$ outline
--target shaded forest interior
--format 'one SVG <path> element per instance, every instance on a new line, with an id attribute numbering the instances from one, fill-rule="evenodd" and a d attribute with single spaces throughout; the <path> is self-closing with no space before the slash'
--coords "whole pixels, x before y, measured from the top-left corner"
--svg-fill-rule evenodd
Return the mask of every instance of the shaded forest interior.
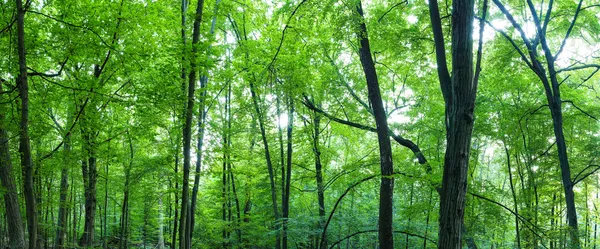
<path id="1" fill-rule="evenodd" d="M 168 1 L 132 0 L 0 0 L 0 135 L 0 248 L 22 249 L 71 248 L 274 248 L 278 249 L 379 248 L 467 249 L 488 248 L 600 248 L 600 76 L 600 0 L 451 0 L 447 1 L 329 0 L 190 0 Z"/>

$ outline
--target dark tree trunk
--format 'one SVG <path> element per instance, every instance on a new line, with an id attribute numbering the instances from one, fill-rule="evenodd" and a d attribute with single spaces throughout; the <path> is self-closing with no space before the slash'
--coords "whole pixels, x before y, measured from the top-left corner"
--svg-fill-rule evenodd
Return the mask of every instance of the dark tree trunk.
<path id="1" fill-rule="evenodd" d="M 133 164 L 134 152 L 133 148 L 132 137 L 127 130 L 127 133 L 129 144 L 130 155 L 129 160 L 129 164 L 125 168 L 125 181 L 123 201 L 121 206 L 122 208 L 121 218 L 120 225 L 120 247 L 118 248 L 124 249 L 128 248 L 128 232 L 129 210 L 129 206 L 130 184 L 130 179 L 131 171 Z"/>
<path id="2" fill-rule="evenodd" d="M 67 227 L 66 226 L 66 221 L 68 214 L 68 210 L 67 197 L 69 185 L 68 180 L 68 173 L 70 162 L 71 145 L 70 136 L 69 132 L 65 137 L 64 147 L 65 157 L 64 155 L 65 160 L 62 167 L 61 172 L 60 194 L 59 201 L 59 205 L 57 226 L 57 230 L 55 247 L 60 249 L 64 248 L 66 240 L 65 232 Z"/>
<path id="3" fill-rule="evenodd" d="M 517 244 L 517 248 L 521 248 L 520 231 L 519 227 L 518 206 L 517 196 L 513 182 L 512 170 L 511 166 L 510 155 L 508 148 L 504 142 L 504 147 L 507 159 L 507 164 L 509 176 L 509 180 L 512 197 L 513 198 L 515 217 L 515 228 L 516 236 L 515 234 Z"/>
<path id="4" fill-rule="evenodd" d="M 379 145 L 381 176 L 378 229 L 379 227 L 379 245 L 381 249 L 390 249 L 394 248 L 393 237 L 393 190 L 394 186 L 392 153 L 387 120 L 387 115 L 384 108 L 379 86 L 375 65 L 371 53 L 366 25 L 364 21 L 362 5 L 361 1 L 359 0 L 356 7 L 357 11 L 361 18 L 359 28 L 356 33 L 360 41 L 359 54 L 367 84 L 369 101 L 370 101 L 375 119 L 377 130 L 377 134 Z"/>
<path id="5" fill-rule="evenodd" d="M 199 103 L 199 111 L 197 127 L 198 127 L 198 131 L 196 157 L 196 165 L 194 180 L 194 184 L 192 192 L 191 210 L 192 216 L 190 217 L 191 223 L 189 230 L 192 231 L 194 230 L 195 220 L 194 214 L 195 214 L 199 184 L 200 178 L 199 180 L 202 163 L 203 142 L 204 134 L 204 129 L 206 117 L 207 114 L 205 109 L 206 95 L 206 88 L 208 80 L 208 76 L 204 75 L 200 77 L 200 91 L 201 91 Z M 210 34 L 213 35 L 214 33 L 217 17 L 218 6 L 221 0 L 217 0 L 215 6 L 211 25 Z M 190 241 L 194 233 L 190 232 Z M 208 49 L 210 50 L 210 45 Z"/>
<path id="6" fill-rule="evenodd" d="M 571 179 L 570 167 L 563 127 L 562 101 L 558 76 L 559 70 L 557 71 L 554 64 L 568 39 L 582 6 L 583 0 L 579 1 L 574 17 L 558 52 L 553 55 L 546 39 L 546 29 L 552 13 L 552 2 L 551 0 L 546 14 L 547 18 L 542 22 L 538 16 L 536 9 L 532 1 L 526 1 L 531 14 L 536 28 L 538 40 L 533 42 L 527 37 L 525 33 L 506 7 L 498 0 L 493 0 L 495 3 L 519 33 L 526 47 L 529 58 L 517 47 L 514 48 L 520 53 L 522 60 L 526 62 L 527 66 L 535 73 L 543 84 L 549 109 L 550 109 L 557 148 L 561 177 L 565 198 L 567 222 L 569 227 L 569 246 L 572 248 L 580 248 L 577 218 L 573 188 L 574 184 Z M 538 53 L 538 45 L 541 45 L 544 59 Z M 514 44 L 514 41 L 509 37 L 504 36 L 508 39 Z M 544 67 L 544 61 L 546 62 L 547 70 Z"/>
<path id="7" fill-rule="evenodd" d="M 0 178 L 2 187 L 5 191 L 3 196 L 4 200 L 6 216 L 6 223 L 8 227 L 9 245 L 9 249 L 18 249 L 25 248 L 25 243 L 23 223 L 21 219 L 21 214 L 17 189 L 15 183 L 12 170 L 12 164 L 10 156 L 9 143 L 9 139 L 7 131 L 5 127 L 5 113 L 8 113 L 2 105 L 0 105 Z M 0 92 L 3 92 L 2 87 L 2 82 L 0 82 Z M 0 98 L 0 102 L 4 102 L 4 98 Z"/>
<path id="8" fill-rule="evenodd" d="M 178 218 L 178 210 L 179 205 L 178 204 L 179 200 L 178 193 L 178 179 L 177 181 L 178 170 L 179 162 L 178 164 L 179 156 L 178 158 L 179 152 L 178 154 L 179 148 L 175 156 L 175 167 L 174 171 L 175 175 L 175 190 L 174 197 L 175 201 L 174 216 L 174 220 L 172 236 L 171 247 L 173 249 L 177 248 L 177 244 Z"/>
<path id="9" fill-rule="evenodd" d="M 35 249 L 38 235 L 38 222 L 33 175 L 33 164 L 31 154 L 31 150 L 29 132 L 29 106 L 27 70 L 25 41 L 24 22 L 25 9 L 21 0 L 16 0 L 17 6 L 17 46 L 19 61 L 19 67 L 18 84 L 19 96 L 21 100 L 20 140 L 19 151 L 21 155 L 21 166 L 24 173 L 24 191 L 26 204 L 27 224 L 29 235 L 29 249 Z"/>
<path id="10" fill-rule="evenodd" d="M 84 129 L 82 129 L 85 146 L 84 152 L 86 152 L 87 158 L 82 161 L 82 171 L 84 187 L 85 202 L 84 207 L 85 207 L 84 230 L 79 243 L 83 246 L 92 246 L 94 238 L 94 228 L 96 209 L 96 185 L 97 179 L 96 156 L 95 154 L 96 148 L 94 135 L 88 127 Z M 90 125 L 88 122 L 86 125 Z"/>
<path id="11" fill-rule="evenodd" d="M 282 234 L 283 232 L 282 241 L 282 249 L 288 249 L 287 227 L 288 225 L 287 220 L 289 216 L 290 189 L 291 181 L 292 157 L 292 151 L 293 153 L 292 144 L 293 121 L 294 111 L 294 105 L 293 100 L 289 96 L 288 107 L 288 115 L 287 138 L 287 164 L 285 178 L 285 189 L 283 190 L 284 194 L 284 198 L 282 204 L 283 227 Z"/>
<path id="12" fill-rule="evenodd" d="M 185 116 L 185 123 L 183 133 L 183 152 L 184 156 L 183 171 L 182 200 L 181 207 L 180 227 L 179 230 L 180 249 L 191 249 L 191 233 L 190 229 L 191 221 L 189 216 L 193 215 L 187 207 L 190 206 L 189 199 L 189 179 L 191 159 L 191 141 L 194 104 L 194 98 L 198 68 L 196 60 L 200 37 L 200 26 L 202 19 L 204 0 L 198 0 L 193 26 L 192 41 L 192 50 L 190 58 L 190 65 L 187 101 Z"/>
<path id="13" fill-rule="evenodd" d="M 255 90 L 254 84 L 250 81 L 250 89 L 253 103 L 258 119 L 259 126 L 264 147 L 265 151 L 265 159 L 266 159 L 270 182 L 272 203 L 275 220 L 279 220 L 279 214 L 277 204 L 277 197 L 275 183 L 273 168 L 269 148 L 268 142 L 264 125 L 264 118 L 260 110 L 258 97 Z M 277 232 L 276 239 L 276 249 L 280 249 L 280 236 Z"/>
<path id="14" fill-rule="evenodd" d="M 319 142 L 320 134 L 320 121 L 321 117 L 317 112 L 313 112 L 314 117 L 313 118 L 314 131 L 313 132 L 313 150 L 315 158 L 315 166 L 317 189 L 317 193 L 319 209 L 319 230 L 322 230 L 325 220 L 325 210 L 324 191 L 322 167 L 321 158 L 320 146 Z M 317 241 L 317 244 L 320 244 L 327 248 L 327 237 L 325 233 L 322 241 Z"/>
<path id="15" fill-rule="evenodd" d="M 461 248 L 464 227 L 463 224 L 470 148 L 472 132 L 474 121 L 474 105 L 477 88 L 477 75 L 473 76 L 473 46 L 472 37 L 474 13 L 474 0 L 454 0 L 452 4 L 452 76 L 448 70 L 445 52 L 445 46 L 437 1 L 429 1 L 430 15 L 435 42 L 437 66 L 440 84 L 445 102 L 446 128 L 446 137 L 447 147 L 444 162 L 444 169 L 440 199 L 440 211 L 438 241 L 438 249 L 457 249 Z M 480 54 L 478 52 L 478 66 L 476 70 L 479 70 Z M 483 18 L 485 19 L 486 3 L 485 1 Z"/>

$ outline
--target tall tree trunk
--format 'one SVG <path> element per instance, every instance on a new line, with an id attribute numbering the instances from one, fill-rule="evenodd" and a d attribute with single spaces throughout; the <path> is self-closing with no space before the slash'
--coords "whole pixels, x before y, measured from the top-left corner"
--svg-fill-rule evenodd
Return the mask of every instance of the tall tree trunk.
<path id="1" fill-rule="evenodd" d="M 70 133 L 67 133 L 64 139 L 64 145 L 63 149 L 65 153 L 64 160 L 61 171 L 60 195 L 59 200 L 59 205 L 57 226 L 57 230 L 55 247 L 61 249 L 65 247 L 66 238 L 65 234 L 66 228 L 66 220 L 68 215 L 68 211 L 67 196 L 69 187 L 68 178 L 68 173 L 69 167 L 71 160 L 70 161 L 71 148 Z"/>
<path id="2" fill-rule="evenodd" d="M 180 249 L 191 249 L 191 221 L 189 216 L 194 215 L 188 210 L 189 202 L 189 179 L 191 159 L 191 146 L 192 124 L 194 105 L 194 98 L 198 68 L 196 60 L 200 37 L 200 26 L 202 19 L 204 0 L 198 0 L 193 26 L 192 41 L 192 50 L 190 58 L 190 68 L 188 80 L 188 89 L 187 102 L 185 116 L 185 123 L 183 133 L 183 152 L 184 156 L 183 171 L 182 200 L 181 207 L 180 227 L 179 230 Z"/>
<path id="3" fill-rule="evenodd" d="M 5 127 L 5 113 L 9 113 L 5 109 L 3 104 L 0 104 L 0 178 L 2 186 L 4 190 L 4 200 L 6 216 L 6 223 L 8 227 L 9 245 L 9 249 L 18 249 L 25 248 L 25 243 L 23 223 L 21 219 L 21 214 L 17 189 L 15 183 L 12 170 L 12 164 L 10 156 L 9 143 L 9 139 L 7 131 Z M 0 92 L 3 92 L 2 87 L 2 82 L 0 82 Z M 0 95 L 0 102 L 4 102 L 4 98 Z"/>
<path id="4" fill-rule="evenodd" d="M 478 51 L 476 72 L 474 77 L 473 54 L 473 40 L 472 36 L 474 13 L 474 0 L 453 0 L 452 5 L 452 75 L 450 75 L 446 61 L 445 46 L 437 1 L 429 1 L 429 9 L 435 43 L 438 75 L 445 103 L 446 140 L 447 144 L 444 162 L 444 169 L 440 199 L 440 208 L 438 242 L 438 249 L 457 249 L 461 248 L 464 227 L 463 223 L 470 149 L 471 139 L 474 120 L 474 105 L 476 96 L 481 55 Z M 484 1 L 483 20 L 487 10 L 487 2 Z M 480 41 L 480 52 L 482 43 Z"/>
<path id="5" fill-rule="evenodd" d="M 505 143 L 504 141 L 504 147 L 507 159 L 507 164 L 509 176 L 509 181 L 514 205 L 515 217 L 515 229 L 516 235 L 517 248 L 521 248 L 520 231 L 519 227 L 518 206 L 517 196 L 513 182 L 512 170 L 511 165 L 510 156 L 508 148 Z"/>
<path id="6" fill-rule="evenodd" d="M 178 222 L 178 212 L 179 208 L 178 201 L 179 203 L 178 190 L 178 180 L 177 180 L 179 161 L 179 150 L 178 148 L 175 157 L 175 166 L 174 171 L 176 178 L 174 182 L 175 182 L 175 191 L 174 195 L 175 199 L 174 218 L 173 223 L 174 221 L 171 242 L 171 248 L 173 249 L 177 248 Z"/>
<path id="7" fill-rule="evenodd" d="M 105 176 L 106 174 L 105 181 L 105 186 L 104 207 L 104 223 L 103 248 L 108 248 L 108 229 L 107 231 L 108 225 L 107 227 L 108 219 L 108 187 L 109 189 L 108 181 L 109 169 L 109 165 L 111 161 L 111 155 L 110 142 L 109 140 L 108 147 L 108 159 L 105 166 Z"/>
<path id="8" fill-rule="evenodd" d="M 97 160 L 96 155 L 96 151 L 95 136 L 89 128 L 84 129 L 83 137 L 85 144 L 85 149 L 87 157 L 87 162 L 84 160 L 82 164 L 82 172 L 84 180 L 85 204 L 85 210 L 84 231 L 81 238 L 81 246 L 92 246 L 93 244 L 94 238 L 96 206 L 96 200 L 97 167 L 96 164 Z"/>
<path id="9" fill-rule="evenodd" d="M 269 148 L 268 142 L 264 125 L 264 118 L 260 110 L 258 97 L 253 83 L 254 82 L 250 81 L 250 87 L 251 95 L 253 103 L 258 119 L 259 126 L 264 147 L 265 151 L 265 159 L 266 159 L 269 176 L 271 191 L 271 195 L 273 211 L 274 216 L 275 220 L 279 220 L 279 214 L 277 204 L 277 197 L 275 183 L 273 168 Z M 276 233 L 276 243 L 275 248 L 278 249 L 280 248 L 280 237 L 279 233 Z"/>
<path id="10" fill-rule="evenodd" d="M 29 132 L 29 111 L 28 82 L 26 56 L 24 21 L 25 10 L 23 5 L 22 0 L 16 0 L 17 6 L 17 46 L 19 61 L 19 67 L 18 84 L 19 96 L 21 100 L 20 141 L 19 150 L 21 157 L 21 166 L 24 173 L 24 191 L 26 204 L 27 224 L 29 235 L 29 249 L 35 249 L 38 235 L 38 222 L 33 175 L 33 163 L 31 155 L 31 150 Z"/>
<path id="11" fill-rule="evenodd" d="M 582 6 L 583 0 L 580 0 L 573 19 L 561 46 L 559 51 L 553 55 L 546 38 L 546 28 L 550 19 L 544 20 L 543 26 L 532 1 L 527 1 L 527 5 L 533 18 L 533 23 L 536 28 L 536 41 L 532 42 L 512 16 L 507 8 L 498 0 L 493 0 L 495 3 L 520 34 L 528 50 L 529 59 L 527 59 L 524 53 L 520 51 L 522 59 L 526 62 L 528 66 L 538 77 L 544 86 L 545 94 L 552 119 L 559 161 L 559 166 L 561 170 L 561 177 L 565 198 L 567 222 L 569 227 L 569 248 L 580 248 L 580 243 L 578 231 L 577 215 L 572 181 L 565 137 L 563 129 L 562 99 L 560 89 L 561 84 L 558 79 L 558 72 L 554 65 L 558 56 L 565 45 Z M 546 15 L 550 17 L 552 10 L 552 1 L 550 1 Z M 538 54 L 538 45 L 541 45 L 544 59 Z M 544 60 L 547 67 L 547 72 L 544 66 Z"/>
<path id="12" fill-rule="evenodd" d="M 381 175 L 379 210 L 379 218 L 378 223 L 379 233 L 378 237 L 380 249 L 390 249 L 394 248 L 393 237 L 393 190 L 394 186 L 392 153 L 387 120 L 387 115 L 385 111 L 380 91 L 376 69 L 371 53 L 367 29 L 364 20 L 362 5 L 360 0 L 356 4 L 357 11 L 361 18 L 359 28 L 356 33 L 360 41 L 359 54 L 367 84 L 368 92 L 368 97 L 372 107 L 377 129 L 377 134 L 379 146 Z"/>
<path id="13" fill-rule="evenodd" d="M 291 180 L 292 158 L 292 151 L 293 153 L 292 144 L 293 121 L 294 111 L 294 105 L 292 97 L 288 96 L 288 115 L 287 138 L 287 163 L 285 179 L 284 199 L 282 205 L 283 224 L 282 249 L 288 249 L 287 230 L 289 214 L 290 190 Z"/>
<path id="14" fill-rule="evenodd" d="M 313 151 L 315 158 L 315 166 L 317 189 L 317 194 L 319 209 L 319 230 L 322 230 L 324 225 L 325 219 L 325 206 L 324 195 L 323 172 L 321 160 L 320 143 L 319 144 L 320 132 L 320 122 L 321 118 L 319 114 L 314 110 L 313 115 L 314 115 L 313 120 L 314 129 L 313 134 Z M 327 248 L 327 238 L 326 234 L 323 236 L 324 240 L 322 241 L 317 241 L 317 244 L 320 244 Z"/>
<path id="15" fill-rule="evenodd" d="M 163 229 L 164 217 L 163 210 L 162 195 L 160 195 L 158 201 L 158 243 L 157 248 L 159 249 L 163 249 L 165 248 L 164 241 Z"/>
<path id="16" fill-rule="evenodd" d="M 198 131 L 198 137 L 196 155 L 196 166 L 194 180 L 194 184 L 192 192 L 191 213 L 195 214 L 197 200 L 197 196 L 199 185 L 199 180 L 202 163 L 203 141 L 204 137 L 205 123 L 207 112 L 205 109 L 206 93 L 206 88 L 208 80 L 208 76 L 203 74 L 200 78 L 200 91 L 201 91 L 199 103 L 199 107 L 198 124 L 197 123 Z M 214 35 L 215 26 L 216 26 L 218 6 L 221 0 L 216 0 L 210 31 L 210 35 Z M 193 214 L 190 218 L 191 220 L 190 231 L 194 231 L 195 219 Z M 190 233 L 190 241 L 193 234 L 194 233 Z M 208 51 L 211 47 L 209 44 Z"/>

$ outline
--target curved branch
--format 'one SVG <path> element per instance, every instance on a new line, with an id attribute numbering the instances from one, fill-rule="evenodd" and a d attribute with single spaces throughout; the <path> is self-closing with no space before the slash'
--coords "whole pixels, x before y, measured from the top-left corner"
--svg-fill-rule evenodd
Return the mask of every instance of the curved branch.
<path id="1" fill-rule="evenodd" d="M 322 249 L 323 248 L 325 239 L 326 231 L 337 208 L 342 200 L 349 192 L 351 190 L 355 187 L 362 183 L 381 175 L 373 175 L 362 179 L 348 187 L 344 193 L 339 197 L 331 211 L 329 216 L 323 228 L 323 230 L 321 234 L 321 245 L 318 247 Z"/>
<path id="2" fill-rule="evenodd" d="M 359 231 L 351 234 L 335 242 L 330 246 L 328 247 L 331 249 L 335 246 L 344 241 L 348 239 L 357 235 L 358 235 L 366 233 L 377 232 L 380 230 L 374 229 L 373 230 L 369 230 Z M 393 231 L 393 233 L 397 233 L 404 234 L 409 236 L 416 237 L 429 241 L 435 244 L 437 244 L 437 242 L 422 235 L 420 235 L 412 233 L 405 231 Z"/>
<path id="3" fill-rule="evenodd" d="M 576 10 L 573 18 L 562 42 L 560 47 L 558 51 L 554 56 L 554 59 L 558 58 L 558 57 L 563 50 L 570 35 L 575 24 L 582 7 L 583 0 L 580 0 Z"/>

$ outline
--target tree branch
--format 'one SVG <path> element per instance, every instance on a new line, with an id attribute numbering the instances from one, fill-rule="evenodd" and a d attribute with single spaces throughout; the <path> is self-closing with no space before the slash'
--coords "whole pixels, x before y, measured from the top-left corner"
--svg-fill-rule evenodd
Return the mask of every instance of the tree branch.
<path id="1" fill-rule="evenodd" d="M 592 165 L 589 165 L 578 173 L 573 180 L 572 183 L 573 186 L 580 182 L 589 176 L 600 170 L 600 165 L 590 164 Z M 581 177 L 579 177 L 583 172 L 592 167 L 596 167 L 595 169 L 590 172 L 586 174 Z"/>
<path id="2" fill-rule="evenodd" d="M 377 132 L 376 128 L 361 124 L 346 120 L 341 119 L 334 116 L 315 106 L 308 98 L 309 97 L 304 96 L 304 100 L 302 102 L 306 107 L 325 116 L 326 117 L 338 123 L 347 125 L 352 127 L 371 132 Z M 426 169 L 429 173 L 431 170 L 424 155 L 420 149 L 417 144 L 408 139 L 406 139 L 400 135 L 395 134 L 392 130 L 388 130 L 388 134 L 399 144 L 410 149 L 418 159 L 419 164 L 426 164 Z"/>
<path id="3" fill-rule="evenodd" d="M 436 54 L 437 67 L 438 75 L 443 96 L 446 103 L 448 104 L 452 102 L 451 85 L 451 81 L 450 74 L 448 69 L 445 49 L 445 45 L 441 21 L 437 0 L 429 0 L 429 12 L 432 25 L 432 29 L 434 37 L 435 50 Z"/>
<path id="4" fill-rule="evenodd" d="M 558 51 L 554 56 L 555 59 L 558 58 L 558 57 L 563 50 L 568 39 L 570 35 L 575 24 L 582 7 L 583 0 L 580 0 L 579 2 L 573 18 L 562 42 L 560 47 Z"/>

